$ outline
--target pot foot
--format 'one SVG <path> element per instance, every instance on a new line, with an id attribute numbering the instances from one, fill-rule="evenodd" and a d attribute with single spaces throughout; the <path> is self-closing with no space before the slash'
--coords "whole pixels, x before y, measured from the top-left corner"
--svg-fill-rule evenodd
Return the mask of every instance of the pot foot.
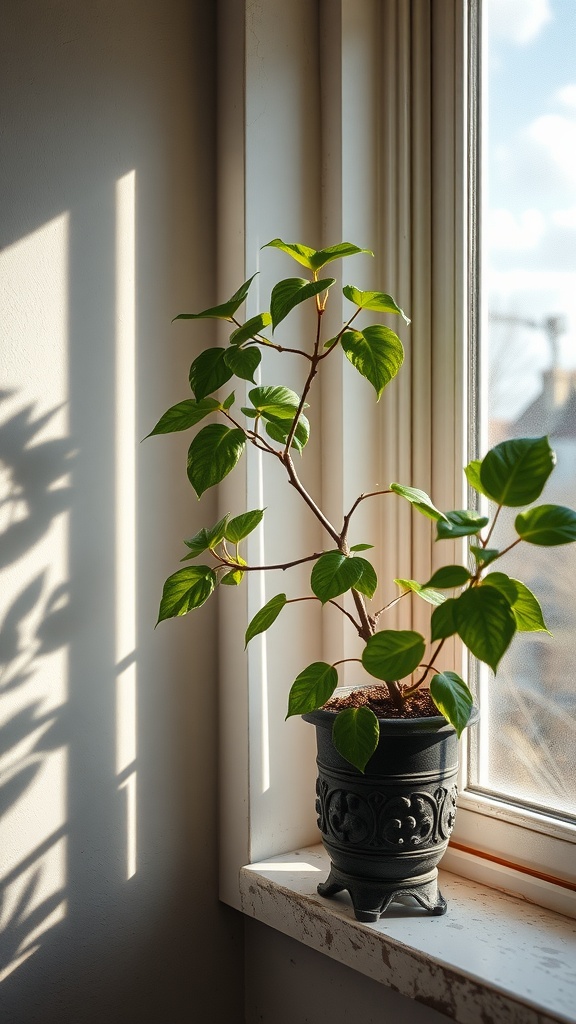
<path id="1" fill-rule="evenodd" d="M 344 890 L 348 891 L 351 899 L 356 919 L 361 922 L 374 923 L 383 915 L 393 901 L 409 895 L 431 916 L 440 916 L 446 913 L 447 905 L 438 887 L 436 869 L 425 875 L 414 878 L 380 882 L 351 876 L 332 867 L 327 880 L 316 887 L 319 895 L 329 898 Z"/>

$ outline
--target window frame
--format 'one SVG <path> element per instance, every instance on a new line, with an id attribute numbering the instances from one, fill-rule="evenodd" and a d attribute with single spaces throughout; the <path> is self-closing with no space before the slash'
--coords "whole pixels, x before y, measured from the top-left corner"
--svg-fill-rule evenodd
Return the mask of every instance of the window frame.
<path id="1" fill-rule="evenodd" d="M 418 486 L 431 490 L 439 507 L 467 507 L 463 468 L 469 446 L 468 394 L 473 403 L 476 366 L 469 375 L 467 340 L 477 329 L 477 292 L 474 202 L 469 202 L 468 164 L 479 159 L 471 129 L 477 125 L 477 105 L 467 71 L 481 0 L 449 0 L 428 4 L 373 0 L 296 0 L 290 5 L 274 0 L 262 6 L 223 0 L 219 6 L 218 185 L 219 294 L 229 294 L 258 269 L 265 288 L 266 272 L 257 262 L 259 246 L 286 229 L 286 237 L 301 241 L 320 234 L 324 245 L 344 237 L 380 252 L 371 271 L 409 311 L 419 308 L 418 322 L 411 325 L 407 362 L 397 388 L 384 407 L 362 421 L 381 441 L 368 456 L 391 480 L 410 472 Z M 251 573 L 242 606 L 238 593 L 220 593 L 220 770 L 221 899 L 239 908 L 238 871 L 244 865 L 319 841 L 313 806 L 315 772 L 313 730 L 299 721 L 284 722 L 285 693 L 269 693 L 263 675 L 294 655 L 272 630 L 243 657 L 243 635 L 260 585 Z M 500 877 L 503 887 L 522 892 L 523 876 L 534 899 L 534 871 L 545 880 L 565 874 L 567 842 L 544 820 L 503 810 L 499 801 L 489 805 L 466 787 L 466 743 L 464 739 L 457 826 L 443 866 L 471 878 Z M 405 575 L 409 563 L 414 578 L 427 578 L 437 556 L 424 523 L 415 523 L 407 509 L 394 509 L 387 520 L 385 543 L 403 562 L 387 567 L 387 575 Z M 324 497 L 332 508 L 343 508 L 359 467 L 343 442 L 327 448 L 319 464 Z M 334 400 L 366 418 L 356 382 L 335 367 L 322 389 L 320 435 L 341 430 L 340 416 L 329 415 Z M 264 497 L 256 453 L 218 489 L 221 514 Z M 331 623 L 319 622 L 317 638 L 309 642 L 310 660 L 321 657 L 324 644 L 336 644 L 345 657 L 355 642 Z M 263 145 L 278 149 L 272 185 L 262 174 Z M 306 84 L 306 103 L 318 108 L 313 117 L 302 116 L 302 78 Z M 524 856 L 511 875 L 509 865 L 520 847 Z M 405 602 L 393 625 L 407 626 Z M 287 150 L 286 125 L 298 125 Z M 291 87 L 273 91 L 284 75 Z M 273 209 L 279 193 L 284 197 L 281 212 Z M 463 556 L 463 544 L 453 546 L 455 559 Z M 273 550 L 278 538 L 272 535 L 263 542 Z M 358 187 L 358 167 L 368 176 Z M 418 610 L 408 623 L 418 629 Z M 411 430 L 396 428 L 408 420 Z M 545 891 L 537 899 L 548 905 Z"/>

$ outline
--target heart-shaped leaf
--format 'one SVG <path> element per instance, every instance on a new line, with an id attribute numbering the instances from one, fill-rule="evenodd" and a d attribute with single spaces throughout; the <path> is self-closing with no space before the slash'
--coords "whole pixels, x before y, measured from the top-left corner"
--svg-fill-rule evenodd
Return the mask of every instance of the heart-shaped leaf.
<path id="1" fill-rule="evenodd" d="M 454 727 L 459 738 L 468 723 L 473 705 L 473 698 L 469 689 L 457 673 L 450 671 L 434 674 L 430 684 L 430 692 L 433 700 L 441 713 Z"/>
<path id="2" fill-rule="evenodd" d="M 470 551 L 473 555 L 477 563 L 483 567 L 485 567 L 501 555 L 500 549 L 494 549 L 484 548 L 480 546 L 470 544 Z"/>
<path id="3" fill-rule="evenodd" d="M 266 431 L 271 438 L 281 444 L 285 444 L 292 426 L 293 419 L 283 419 L 274 417 L 267 413 L 261 414 L 266 425 Z M 310 425 L 308 420 L 302 413 L 298 420 L 295 433 L 292 442 L 292 446 L 300 453 L 308 441 L 310 434 Z"/>
<path id="4" fill-rule="evenodd" d="M 446 513 L 446 520 L 439 521 L 437 525 L 437 539 L 452 539 L 477 534 L 482 528 L 488 524 L 489 520 L 488 516 L 481 516 L 477 512 L 469 510 L 454 510 Z"/>
<path id="5" fill-rule="evenodd" d="M 405 498 L 419 511 L 427 517 L 435 521 L 446 520 L 447 517 L 434 506 L 429 496 L 422 490 L 415 488 L 406 486 L 396 483 L 390 483 L 390 489 L 401 496 Z"/>
<path id="6" fill-rule="evenodd" d="M 348 285 L 343 287 L 343 293 L 346 298 L 362 309 L 386 313 L 400 314 L 408 325 L 410 320 L 389 294 L 375 291 L 363 291 L 352 286 Z"/>
<path id="7" fill-rule="evenodd" d="M 490 497 L 482 484 L 480 477 L 481 459 L 471 461 L 465 468 L 464 471 L 469 484 L 479 493 L 486 497 Z"/>
<path id="8" fill-rule="evenodd" d="M 335 279 L 327 279 L 311 282 L 301 278 L 291 278 L 279 282 L 273 287 L 270 303 L 270 309 L 273 331 L 279 324 L 296 306 L 323 291 L 327 290 L 335 283 Z"/>
<path id="9" fill-rule="evenodd" d="M 538 498 L 556 462 L 555 454 L 551 448 L 547 436 L 539 438 L 519 438 L 501 442 L 487 453 L 480 466 L 480 480 L 488 496 L 498 504 L 513 507 L 530 504 Z"/>
<path id="10" fill-rule="evenodd" d="M 207 309 L 195 314 L 185 313 L 177 315 L 173 320 L 190 319 L 211 318 L 231 320 L 237 310 L 243 303 L 248 293 L 251 284 L 256 274 L 248 279 L 228 301 L 220 305 Z"/>
<path id="11" fill-rule="evenodd" d="M 509 603 L 505 596 L 493 587 L 480 586 L 467 590 L 455 600 L 453 609 L 458 635 L 474 656 L 489 665 L 495 673 L 499 662 L 507 649 L 516 630 L 516 622 Z"/>
<path id="12" fill-rule="evenodd" d="M 168 578 L 164 584 L 157 623 L 171 617 L 181 616 L 203 605 L 215 588 L 217 580 L 214 572 L 209 566 L 191 566 L 179 570 Z"/>
<path id="13" fill-rule="evenodd" d="M 346 760 L 363 773 L 367 764 L 378 745 L 379 735 L 379 726 L 378 719 L 368 707 L 362 706 L 358 708 L 348 708 L 339 712 L 334 722 L 332 733 L 332 737 L 335 748 Z"/>
<path id="14" fill-rule="evenodd" d="M 287 718 L 296 715 L 308 713 L 322 707 L 332 695 L 338 683 L 338 673 L 334 667 L 324 662 L 315 662 L 302 671 L 293 683 L 289 694 Z"/>
<path id="15" fill-rule="evenodd" d="M 362 654 L 362 663 L 367 671 L 376 678 L 389 682 L 401 679 L 409 675 L 416 669 L 423 659 L 425 650 L 425 642 L 423 636 L 417 632 L 404 630 L 385 630 L 372 635 L 367 642 Z"/>
<path id="16" fill-rule="evenodd" d="M 248 396 L 255 410 L 260 413 L 266 413 L 277 418 L 293 420 L 300 402 L 299 396 L 289 388 L 281 386 L 267 386 L 252 389 Z"/>
<path id="17" fill-rule="evenodd" d="M 179 431 L 187 429 L 195 425 L 212 412 L 220 409 L 220 404 L 214 398 L 204 398 L 199 401 L 188 399 L 176 404 L 165 412 L 147 437 Z"/>
<path id="18" fill-rule="evenodd" d="M 249 624 L 245 636 L 245 646 L 258 634 L 265 631 L 271 626 L 278 616 L 287 602 L 287 598 L 286 594 L 279 594 L 271 599 L 258 611 Z"/>
<path id="19" fill-rule="evenodd" d="M 458 565 L 449 565 L 441 568 L 436 571 L 431 578 L 425 585 L 426 587 L 430 586 L 442 589 L 449 589 L 462 586 L 470 580 L 471 576 L 465 567 Z"/>
<path id="20" fill-rule="evenodd" d="M 440 591 L 431 588 L 427 585 L 423 585 L 411 579 L 402 579 L 400 578 L 393 581 L 405 591 L 412 591 L 428 603 L 437 606 L 445 602 L 446 598 Z"/>
<path id="21" fill-rule="evenodd" d="M 245 447 L 246 437 L 242 430 L 229 428 L 223 424 L 212 424 L 204 428 L 197 434 L 188 451 L 187 476 L 199 498 L 205 490 L 219 483 L 235 467 Z"/>
<path id="22" fill-rule="evenodd" d="M 229 339 L 231 344 L 237 346 L 250 339 L 254 338 L 261 333 L 261 331 L 271 323 L 271 318 L 270 313 L 264 312 L 250 319 L 243 325 L 232 332 Z"/>
<path id="23" fill-rule="evenodd" d="M 297 243 L 289 243 L 285 242 L 279 238 L 276 238 L 267 243 L 261 248 L 270 247 L 274 247 L 288 254 L 300 264 L 306 267 L 307 269 L 312 270 L 311 258 L 316 254 L 316 250 L 307 246 Z"/>
<path id="24" fill-rule="evenodd" d="M 364 559 L 353 557 L 348 557 L 337 551 L 330 551 L 321 555 L 313 567 L 311 575 L 311 588 L 314 594 L 324 603 L 351 589 L 359 581 L 365 570 L 363 565 Z"/>
<path id="25" fill-rule="evenodd" d="M 342 335 L 341 344 L 348 359 L 355 367 L 373 386 L 379 400 L 384 388 L 398 373 L 404 358 L 404 349 L 398 336 L 390 329 L 381 325 L 373 325 L 361 331 L 349 330 Z"/>
<path id="26" fill-rule="evenodd" d="M 227 367 L 238 377 L 254 383 L 254 374 L 261 361 L 262 356 L 260 350 L 255 347 L 243 348 L 239 346 L 234 346 L 225 351 L 224 360 Z"/>
<path id="27" fill-rule="evenodd" d="M 374 596 L 378 583 L 377 574 L 370 562 L 363 558 L 354 558 L 353 560 L 362 564 L 362 574 L 354 585 L 354 589 L 358 591 L 370 599 Z"/>
<path id="28" fill-rule="evenodd" d="M 250 534 L 260 523 L 263 517 L 265 509 L 255 509 L 244 513 L 229 520 L 226 527 L 225 537 L 230 542 L 236 544 Z"/>
<path id="29" fill-rule="evenodd" d="M 189 381 L 191 389 L 198 401 L 217 390 L 232 377 L 233 372 L 225 362 L 226 348 L 211 348 L 205 350 L 195 359 L 190 368 Z"/>
<path id="30" fill-rule="evenodd" d="M 492 571 L 483 580 L 481 584 L 495 587 L 505 596 L 511 607 L 516 622 L 516 626 L 519 631 L 543 631 L 550 632 L 545 625 L 540 604 L 535 596 L 525 584 L 502 573 Z"/>
<path id="31" fill-rule="evenodd" d="M 449 598 L 440 606 L 435 609 L 431 617 L 431 638 L 433 642 L 455 635 L 457 631 L 457 628 L 454 613 L 454 607 L 457 600 L 453 598 Z"/>
<path id="32" fill-rule="evenodd" d="M 515 528 L 520 537 L 529 543 L 542 546 L 555 546 L 570 543 L 576 540 L 576 512 L 569 507 L 547 504 L 532 508 L 517 515 L 515 522 Z"/>
<path id="33" fill-rule="evenodd" d="M 353 244 L 348 242 L 342 242 L 315 252 L 310 260 L 311 268 L 316 272 L 332 261 L 356 254 L 363 253 L 374 257 L 374 253 L 368 249 L 360 248 Z"/>

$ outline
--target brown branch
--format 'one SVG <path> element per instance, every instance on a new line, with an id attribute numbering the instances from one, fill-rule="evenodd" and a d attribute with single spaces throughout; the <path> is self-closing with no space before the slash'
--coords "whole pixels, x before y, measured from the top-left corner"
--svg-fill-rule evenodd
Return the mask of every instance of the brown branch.
<path id="1" fill-rule="evenodd" d="M 410 687 L 403 692 L 403 696 L 404 700 L 408 698 L 414 694 L 426 679 L 430 671 L 434 668 L 434 664 L 441 650 L 445 643 L 447 638 L 443 638 L 439 643 L 428 664 L 424 666 L 425 670 L 421 676 L 412 687 Z"/>
<path id="2" fill-rule="evenodd" d="M 319 559 L 324 552 L 320 552 L 291 561 L 284 563 L 264 565 L 257 565 L 255 566 L 240 564 L 234 561 L 228 561 L 220 555 L 216 556 L 220 559 L 220 565 L 224 567 L 240 570 L 243 572 L 257 571 L 278 570 L 284 571 L 296 565 Z M 307 598 L 302 598 L 301 601 Z"/>
<path id="3" fill-rule="evenodd" d="M 351 517 L 358 506 L 365 499 L 375 496 L 393 493 L 390 489 L 386 489 L 362 494 L 355 501 L 350 510 L 345 516 L 343 522 L 343 528 L 341 534 L 341 538 L 343 541 L 346 537 Z"/>

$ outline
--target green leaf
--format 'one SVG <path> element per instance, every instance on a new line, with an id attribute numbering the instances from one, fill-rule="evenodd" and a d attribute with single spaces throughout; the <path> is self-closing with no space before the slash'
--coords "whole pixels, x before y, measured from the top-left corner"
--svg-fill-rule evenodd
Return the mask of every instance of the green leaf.
<path id="1" fill-rule="evenodd" d="M 308 713 L 322 707 L 332 695 L 338 683 L 338 673 L 334 667 L 324 662 L 315 662 L 302 671 L 297 677 L 292 685 L 289 695 L 286 719 L 292 716 Z"/>
<path id="2" fill-rule="evenodd" d="M 227 367 L 238 377 L 254 383 L 254 374 L 261 361 L 262 356 L 260 351 L 257 347 L 243 348 L 238 346 L 234 346 L 225 351 L 224 360 Z"/>
<path id="3" fill-rule="evenodd" d="M 539 438 L 519 438 L 502 442 L 489 451 L 482 461 L 480 468 L 480 480 L 489 497 L 498 504 L 513 507 L 530 504 L 538 498 L 556 462 L 555 454 L 551 448 L 547 436 Z"/>
<path id="4" fill-rule="evenodd" d="M 446 520 L 446 516 L 434 506 L 429 496 L 423 491 L 419 489 L 406 486 L 396 483 L 391 483 L 390 488 L 392 491 L 407 499 L 419 511 L 427 517 L 435 521 Z"/>
<path id="5" fill-rule="evenodd" d="M 189 398 L 173 406 L 165 412 L 147 437 L 184 430 L 194 426 L 206 416 L 220 408 L 220 404 L 214 398 L 203 398 L 200 402 Z"/>
<path id="6" fill-rule="evenodd" d="M 263 412 L 262 417 L 265 422 L 266 427 L 266 431 L 271 438 L 281 444 L 285 444 L 292 426 L 293 418 L 289 420 L 275 417 Z M 300 452 L 308 441 L 310 433 L 310 425 L 308 419 L 302 414 L 300 414 L 291 446 Z"/>
<path id="7" fill-rule="evenodd" d="M 223 424 L 214 424 L 203 428 L 196 436 L 189 448 L 188 455 L 187 476 L 199 498 L 205 490 L 217 484 L 235 467 L 245 447 L 246 437 L 242 430 L 229 428 Z"/>
<path id="8" fill-rule="evenodd" d="M 449 598 L 440 606 L 435 609 L 431 617 L 431 640 L 434 642 L 438 640 L 446 638 L 456 634 L 457 628 L 454 613 L 454 607 L 457 599 Z"/>
<path id="9" fill-rule="evenodd" d="M 222 518 L 211 528 L 206 530 L 209 548 L 214 548 L 223 540 L 227 533 L 227 526 L 229 518 L 229 514 L 227 514 Z"/>
<path id="10" fill-rule="evenodd" d="M 270 313 L 264 312 L 250 319 L 242 326 L 233 331 L 229 339 L 231 344 L 237 346 L 261 333 L 271 322 L 271 318 Z"/>
<path id="11" fill-rule="evenodd" d="M 300 401 L 299 396 L 288 388 L 281 386 L 268 386 L 264 387 L 258 387 L 250 391 L 248 397 L 257 412 L 262 414 L 266 413 L 273 417 L 292 420 L 298 408 Z"/>
<path id="12" fill-rule="evenodd" d="M 365 543 L 360 543 L 350 547 L 350 551 L 355 552 L 364 550 L 373 549 L 374 545 L 369 544 Z"/>
<path id="13" fill-rule="evenodd" d="M 404 358 L 404 350 L 399 338 L 392 330 L 381 325 L 372 325 L 362 331 L 348 330 L 342 335 L 341 344 L 348 359 L 355 367 L 375 388 L 378 401 L 384 388 L 398 373 Z"/>
<path id="14" fill-rule="evenodd" d="M 428 603 L 437 606 L 445 602 L 446 598 L 441 592 L 428 587 L 428 585 L 423 585 L 412 579 L 394 579 L 396 584 L 406 591 L 411 591 L 415 593 Z"/>
<path id="15" fill-rule="evenodd" d="M 354 585 L 354 589 L 358 591 L 370 599 L 372 598 L 377 588 L 378 582 L 377 575 L 373 567 L 369 561 L 363 558 L 354 558 L 351 560 L 361 563 L 363 568 L 362 574 Z"/>
<path id="16" fill-rule="evenodd" d="M 482 581 L 482 586 L 493 586 L 503 594 L 510 604 L 518 630 L 527 632 L 540 631 L 550 632 L 547 628 L 543 618 L 541 607 L 536 597 L 524 583 L 499 572 L 491 572 Z"/>
<path id="17" fill-rule="evenodd" d="M 216 585 L 216 576 L 213 570 L 207 566 L 192 566 L 179 570 L 168 578 L 164 584 L 157 623 L 171 617 L 181 616 L 204 604 L 213 591 Z"/>
<path id="18" fill-rule="evenodd" d="M 234 404 L 235 398 L 235 393 L 231 391 L 231 393 L 222 403 L 222 409 L 227 410 Z"/>
<path id="19" fill-rule="evenodd" d="M 189 381 L 191 389 L 198 401 L 217 390 L 232 377 L 233 372 L 227 365 L 224 358 L 227 351 L 223 348 L 211 348 L 205 350 L 195 359 L 190 368 Z"/>
<path id="20" fill-rule="evenodd" d="M 311 588 L 316 597 L 320 599 L 323 604 L 349 590 L 357 584 L 364 572 L 363 559 L 345 556 L 340 551 L 330 551 L 321 555 L 313 567 L 311 575 Z"/>
<path id="21" fill-rule="evenodd" d="M 220 581 L 221 584 L 231 586 L 238 586 L 242 581 L 245 574 L 241 569 L 234 569 L 223 575 Z"/>
<path id="22" fill-rule="evenodd" d="M 520 537 L 529 543 L 542 546 L 555 546 L 570 543 L 576 540 L 576 512 L 570 508 L 556 505 L 546 504 L 529 509 L 517 515 L 515 522 L 515 528 Z"/>
<path id="23" fill-rule="evenodd" d="M 271 294 L 270 309 L 273 331 L 279 324 L 291 311 L 296 306 L 313 296 L 328 289 L 335 283 L 335 279 L 327 279 L 309 282 L 301 278 L 291 278 L 279 282 L 274 287 Z"/>
<path id="24" fill-rule="evenodd" d="M 440 521 L 437 525 L 437 539 L 452 539 L 477 534 L 482 528 L 488 524 L 489 520 L 488 516 L 481 516 L 477 512 L 470 510 L 454 510 L 446 513 L 446 521 Z"/>
<path id="25" fill-rule="evenodd" d="M 389 294 L 375 291 L 363 291 L 350 285 L 343 287 L 343 295 L 360 308 L 368 310 L 386 313 L 400 314 L 408 325 L 410 320 Z"/>
<path id="26" fill-rule="evenodd" d="M 500 660 L 507 649 L 516 630 L 516 622 L 508 601 L 496 588 L 480 586 L 466 591 L 455 600 L 454 615 L 458 634 L 473 655 L 488 664 L 495 673 Z"/>
<path id="27" fill-rule="evenodd" d="M 470 544 L 470 550 L 478 564 L 484 567 L 488 565 L 497 558 L 498 558 L 501 553 L 499 549 L 489 549 Z"/>
<path id="28" fill-rule="evenodd" d="M 465 567 L 458 565 L 449 565 L 441 568 L 436 571 L 431 578 L 425 585 L 426 587 L 431 586 L 443 589 L 449 589 L 462 586 L 470 580 L 471 576 Z"/>
<path id="29" fill-rule="evenodd" d="M 256 274 L 248 279 L 228 301 L 220 305 L 204 310 L 200 313 L 192 314 L 186 313 L 177 315 L 173 320 L 188 319 L 211 318 L 230 320 L 244 301 L 248 293 L 251 284 Z"/>
<path id="30" fill-rule="evenodd" d="M 206 528 L 203 528 L 191 538 L 183 541 L 190 550 L 189 554 L 184 557 L 181 561 L 196 557 L 208 549 L 209 545 L 209 538 Z"/>
<path id="31" fill-rule="evenodd" d="M 348 708 L 339 712 L 333 724 L 332 739 L 335 747 L 342 757 L 349 762 L 361 772 L 365 770 L 367 764 L 378 745 L 379 735 L 379 723 L 377 718 L 371 710 L 365 706 L 357 708 Z"/>
<path id="32" fill-rule="evenodd" d="M 362 663 L 365 669 L 373 676 L 386 682 L 395 681 L 409 675 L 416 669 L 423 659 L 425 651 L 425 641 L 422 635 L 414 631 L 398 630 L 385 630 L 372 635 L 367 642 L 362 654 Z"/>
<path id="33" fill-rule="evenodd" d="M 317 251 L 307 246 L 297 243 L 287 243 L 279 238 L 275 238 L 261 248 L 270 247 L 274 247 L 288 254 L 299 263 L 308 269 L 312 270 L 311 260 Z"/>
<path id="34" fill-rule="evenodd" d="M 237 544 L 252 532 L 261 523 L 265 509 L 256 509 L 245 512 L 234 518 L 230 519 L 226 527 L 225 538 L 232 543 Z"/>
<path id="35" fill-rule="evenodd" d="M 465 683 L 457 673 L 450 671 L 434 674 L 430 684 L 430 692 L 433 700 L 440 712 L 454 727 L 459 738 L 468 723 L 473 705 L 473 697 Z"/>
<path id="36" fill-rule="evenodd" d="M 287 601 L 287 595 L 283 593 L 272 598 L 258 611 L 249 624 L 245 636 L 245 648 L 250 640 L 260 633 L 266 631 L 274 622 L 282 610 Z"/>
<path id="37" fill-rule="evenodd" d="M 360 248 L 353 244 L 348 242 L 342 242 L 315 252 L 310 259 L 311 269 L 317 272 L 323 267 L 332 261 L 356 254 L 362 253 L 374 256 L 372 250 Z"/>
<path id="38" fill-rule="evenodd" d="M 480 475 L 481 460 L 473 460 L 465 467 L 464 471 L 469 484 L 479 493 L 486 497 L 490 497 L 481 482 Z"/>

